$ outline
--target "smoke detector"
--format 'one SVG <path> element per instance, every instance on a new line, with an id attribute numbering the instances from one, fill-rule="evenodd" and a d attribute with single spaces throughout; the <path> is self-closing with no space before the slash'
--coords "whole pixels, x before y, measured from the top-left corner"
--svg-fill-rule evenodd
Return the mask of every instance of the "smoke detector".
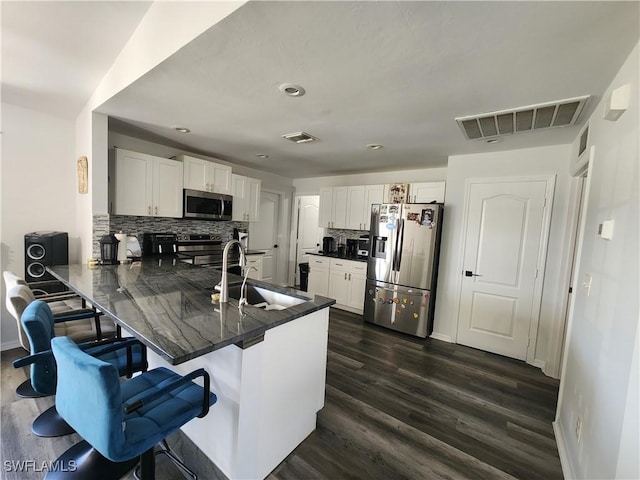
<path id="1" fill-rule="evenodd" d="M 282 135 L 282 139 L 283 138 L 290 140 L 296 143 L 305 143 L 315 141 L 319 139 L 307 133 L 301 131 L 298 132 Z"/>
<path id="2" fill-rule="evenodd" d="M 497 136 L 531 131 L 550 128 L 570 126 L 576 123 L 590 95 L 568 99 L 499 111 L 455 118 L 465 137 L 470 140 L 493 138 Z"/>

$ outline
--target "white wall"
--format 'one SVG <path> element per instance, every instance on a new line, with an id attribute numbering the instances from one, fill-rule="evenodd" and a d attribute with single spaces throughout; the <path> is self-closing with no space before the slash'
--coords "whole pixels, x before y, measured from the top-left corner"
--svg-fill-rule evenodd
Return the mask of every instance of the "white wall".
<path id="1" fill-rule="evenodd" d="M 10 270 L 19 275 L 24 276 L 24 233 L 47 230 L 64 231 L 69 232 L 69 243 L 70 261 L 78 261 L 79 241 L 75 223 L 75 198 L 77 190 L 76 175 L 76 158 L 74 150 L 75 131 L 73 122 L 39 112 L 4 103 L 2 107 L 1 220 L 1 241 L 0 270 Z M 0 337 L 3 349 L 17 345 L 17 328 L 14 320 L 5 309 L 5 287 L 2 281 Z"/>
<path id="2" fill-rule="evenodd" d="M 446 182 L 445 212 L 440 261 L 434 328 L 434 337 L 455 342 L 457 326 L 458 300 L 462 267 L 461 248 L 463 225 L 463 210 L 466 180 L 473 178 L 511 177 L 533 175 L 557 175 L 555 189 L 539 327 L 535 356 L 536 365 L 543 367 L 547 357 L 547 346 L 556 321 L 564 322 L 563 313 L 559 307 L 563 302 L 558 293 L 566 291 L 561 284 L 563 274 L 561 263 L 566 225 L 567 205 L 570 184 L 569 169 L 571 145 L 562 145 L 510 151 L 454 156 L 449 157 Z"/>
<path id="3" fill-rule="evenodd" d="M 438 168 L 428 168 L 417 170 L 404 170 L 361 174 L 306 178 L 293 180 L 297 195 L 310 195 L 319 194 L 321 188 L 339 186 L 371 185 L 395 183 L 409 183 L 439 181 L 444 181 L 446 178 L 447 167 L 440 167 Z"/>
<path id="4" fill-rule="evenodd" d="M 563 466 L 567 475 L 578 478 L 640 478 L 639 453 L 638 404 L 639 244 L 639 127 L 639 49 L 637 45 L 613 81 L 604 99 L 612 89 L 625 84 L 631 84 L 630 108 L 615 122 L 602 119 L 603 106 L 601 101 L 590 120 L 590 143 L 595 147 L 582 253 L 579 262 L 578 283 L 587 272 L 593 276 L 590 296 L 580 289 L 576 292 L 573 316 L 570 320 L 557 416 L 555 424 Z M 613 240 L 603 240 L 597 234 L 599 224 L 608 219 L 616 220 Z M 581 442 L 577 442 L 575 428 L 578 415 L 582 421 Z"/>

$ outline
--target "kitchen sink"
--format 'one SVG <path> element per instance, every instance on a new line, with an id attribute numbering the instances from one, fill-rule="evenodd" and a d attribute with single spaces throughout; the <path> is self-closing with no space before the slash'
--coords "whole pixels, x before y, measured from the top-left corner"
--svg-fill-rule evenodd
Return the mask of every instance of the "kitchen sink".
<path id="1" fill-rule="evenodd" d="M 307 299 L 295 297 L 252 285 L 248 283 L 245 286 L 246 290 L 245 297 L 248 304 L 268 310 L 282 310 L 308 301 Z M 242 283 L 229 285 L 228 292 L 229 298 L 240 300 Z"/>

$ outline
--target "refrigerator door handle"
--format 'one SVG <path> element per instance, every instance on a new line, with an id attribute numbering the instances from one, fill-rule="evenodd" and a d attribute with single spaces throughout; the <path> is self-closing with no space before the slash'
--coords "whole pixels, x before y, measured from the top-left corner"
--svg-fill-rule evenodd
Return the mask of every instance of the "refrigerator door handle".
<path id="1" fill-rule="evenodd" d="M 404 235 L 404 222 L 401 218 L 398 222 L 398 227 L 396 236 L 396 240 L 394 252 L 393 265 L 393 270 L 399 273 L 402 254 Z"/>

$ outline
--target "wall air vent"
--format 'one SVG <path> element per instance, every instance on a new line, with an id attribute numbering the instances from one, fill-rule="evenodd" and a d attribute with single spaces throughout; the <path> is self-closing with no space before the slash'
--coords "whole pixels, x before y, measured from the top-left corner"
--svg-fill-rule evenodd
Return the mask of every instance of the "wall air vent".
<path id="1" fill-rule="evenodd" d="M 498 136 L 531 131 L 548 128 L 570 126 L 576 123 L 590 95 L 523 107 L 463 117 L 459 117 L 455 119 L 467 139 L 472 140 L 489 138 Z"/>
<path id="2" fill-rule="evenodd" d="M 290 140 L 296 143 L 305 143 L 315 141 L 319 139 L 307 133 L 303 132 L 297 132 L 293 133 L 282 135 L 282 139 L 283 138 Z"/>

